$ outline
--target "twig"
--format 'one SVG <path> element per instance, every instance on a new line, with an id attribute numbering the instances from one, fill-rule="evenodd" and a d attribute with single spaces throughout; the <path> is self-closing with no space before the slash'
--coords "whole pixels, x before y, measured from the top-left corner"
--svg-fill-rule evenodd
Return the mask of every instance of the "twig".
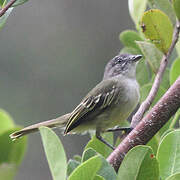
<path id="1" fill-rule="evenodd" d="M 170 118 L 170 117 L 174 115 L 180 106 L 180 76 L 176 81 L 165 94 L 159 101 L 150 111 L 140 122 L 127 136 L 120 144 L 110 155 L 107 159 L 108 162 L 114 167 L 117 172 L 122 161 L 125 154 L 132 148 L 138 145 L 143 145 L 147 143 L 158 131 Z"/>
<path id="2" fill-rule="evenodd" d="M 9 8 L 17 1 L 15 0 L 10 0 L 0 11 L 0 17 L 4 15 Z"/>
<path id="3" fill-rule="evenodd" d="M 180 29 L 180 21 L 177 21 L 175 28 L 171 45 L 166 55 L 164 55 L 161 61 L 161 63 L 159 69 L 157 73 L 153 84 L 149 94 L 146 99 L 140 106 L 138 110 L 133 117 L 131 123 L 131 127 L 134 128 L 140 121 L 143 117 L 145 113 L 150 107 L 158 91 L 162 78 L 164 72 L 168 63 L 168 60 L 178 40 Z"/>

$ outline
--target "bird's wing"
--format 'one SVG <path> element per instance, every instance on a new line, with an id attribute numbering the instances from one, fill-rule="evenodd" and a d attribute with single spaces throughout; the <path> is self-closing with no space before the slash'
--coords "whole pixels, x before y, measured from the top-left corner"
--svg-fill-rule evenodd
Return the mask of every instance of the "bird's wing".
<path id="1" fill-rule="evenodd" d="M 64 133 L 66 134 L 77 126 L 80 122 L 81 118 L 88 114 L 89 115 L 96 110 L 102 111 L 104 109 L 112 104 L 112 103 L 116 98 L 117 92 L 118 94 L 117 87 L 117 81 L 113 80 L 105 80 L 100 83 L 87 94 L 87 95 L 81 102 L 72 112 L 68 122 L 65 129 Z"/>

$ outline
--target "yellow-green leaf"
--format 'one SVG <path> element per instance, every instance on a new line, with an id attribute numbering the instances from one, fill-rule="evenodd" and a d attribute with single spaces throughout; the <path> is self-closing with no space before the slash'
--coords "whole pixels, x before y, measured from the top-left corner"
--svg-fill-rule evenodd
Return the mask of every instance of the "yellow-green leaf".
<path id="1" fill-rule="evenodd" d="M 177 17 L 180 21 L 180 0 L 173 0 L 173 7 L 175 11 Z"/>
<path id="2" fill-rule="evenodd" d="M 171 44 L 172 40 L 173 31 L 173 27 L 171 22 L 168 16 L 161 11 L 157 9 L 152 9 L 150 10 L 145 12 L 142 18 L 141 24 L 142 30 L 145 35 L 146 38 L 151 40 L 157 47 L 159 49 L 164 53 L 166 54 Z"/>

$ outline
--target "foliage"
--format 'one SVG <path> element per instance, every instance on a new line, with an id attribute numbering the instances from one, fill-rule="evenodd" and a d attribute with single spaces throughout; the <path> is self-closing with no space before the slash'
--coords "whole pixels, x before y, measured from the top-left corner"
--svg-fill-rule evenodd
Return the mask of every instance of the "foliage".
<path id="1" fill-rule="evenodd" d="M 13 132 L 18 130 L 22 128 L 23 127 L 16 126 L 14 123 L 14 122 L 8 113 L 1 109 L 0 112 L 0 120 L 1 124 L 0 129 L 0 174 L 1 179 L 12 180 L 16 174 L 18 168 L 22 161 L 26 150 L 27 142 L 27 137 L 24 137 L 22 138 L 18 141 L 12 141 L 9 137 L 9 135 Z"/>
<path id="2" fill-rule="evenodd" d="M 42 127 L 40 131 L 45 152 L 52 176 L 53 180 L 62 179 L 75 180 L 79 179 L 94 180 L 113 180 L 130 179 L 139 180 L 143 179 L 156 180 L 160 179 L 167 180 L 173 180 L 180 179 L 180 130 L 173 130 L 180 116 L 180 110 L 169 121 L 150 141 L 146 146 L 136 146 L 127 153 L 117 175 L 111 165 L 105 160 L 112 151 L 111 149 L 102 143 L 93 136 L 84 149 L 82 156 L 77 155 L 72 159 L 67 162 L 65 152 L 62 143 L 54 132 L 48 128 Z M 156 74 L 160 65 L 162 57 L 167 53 L 172 41 L 174 27 L 176 19 L 180 19 L 180 0 L 129 0 L 128 2 L 130 15 L 135 25 L 136 30 L 126 30 L 120 33 L 119 38 L 124 47 L 119 53 L 143 54 L 143 59 L 137 64 L 137 79 L 140 85 L 141 102 L 145 100 L 152 86 Z M 14 123 L 10 116 L 4 111 L 0 109 L 0 142 L 1 146 L 0 153 L 0 177 L 7 180 L 12 180 L 16 172 L 19 165 L 22 161 L 26 147 L 27 139 L 23 138 L 12 143 L 9 138 L 9 134 L 19 128 Z M 159 90 L 155 99 L 153 105 L 157 102 L 180 75 L 180 41 L 177 42 L 175 55 L 176 57 L 166 70 Z M 28 0 L 17 0 L 0 18 L 0 30 L 3 26 L 15 6 L 25 3 Z M 104 134 L 106 140 L 111 144 L 114 142 L 113 133 Z M 10 0 L 0 0 L 0 7 L 4 8 Z M 116 146 L 122 141 L 118 138 L 115 144 Z"/>

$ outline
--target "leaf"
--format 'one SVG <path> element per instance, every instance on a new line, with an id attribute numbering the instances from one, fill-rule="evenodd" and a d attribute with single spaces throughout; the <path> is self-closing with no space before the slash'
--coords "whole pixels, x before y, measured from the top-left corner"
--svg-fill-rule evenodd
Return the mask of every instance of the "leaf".
<path id="1" fill-rule="evenodd" d="M 162 78 L 161 85 L 166 91 L 170 86 L 169 78 L 170 74 L 169 76 L 170 72 L 169 68 L 166 68 L 164 74 Z M 152 84 L 154 81 L 155 75 L 153 75 L 151 82 Z"/>
<path id="2" fill-rule="evenodd" d="M 95 152 L 92 148 L 88 148 L 84 150 L 86 151 L 83 152 L 82 158 L 82 162 L 83 162 L 96 155 L 97 155 L 96 150 Z"/>
<path id="3" fill-rule="evenodd" d="M 117 180 L 145 180 L 148 176 L 148 180 L 158 180 L 159 178 L 159 173 L 158 164 L 157 160 L 154 155 L 151 148 L 147 146 L 143 146 L 141 145 L 133 148 L 127 153 L 120 167 L 118 172 L 118 176 Z M 132 162 L 133 160 L 133 164 Z"/>
<path id="4" fill-rule="evenodd" d="M 123 45 L 127 47 L 131 47 L 137 49 L 137 50 L 140 54 L 141 52 L 138 46 L 135 42 L 136 41 L 143 41 L 143 40 L 136 31 L 128 30 L 121 32 L 119 38 Z"/>
<path id="5" fill-rule="evenodd" d="M 176 22 L 176 16 L 173 10 L 172 4 L 171 4 L 169 0 L 148 0 L 150 7 L 154 9 L 159 9 L 165 13 L 171 20 L 174 25 Z"/>
<path id="6" fill-rule="evenodd" d="M 146 8 L 147 4 L 147 0 L 141 1 L 143 0 L 128 0 L 129 12 L 130 14 L 132 19 L 136 25 L 136 26 L 138 30 L 139 23 L 142 16 Z"/>
<path id="7" fill-rule="evenodd" d="M 142 18 L 141 24 L 142 30 L 145 35 L 146 38 L 151 40 L 156 46 L 159 50 L 160 50 L 165 54 L 166 54 L 171 44 L 172 40 L 173 31 L 173 27 L 171 22 L 167 15 L 165 14 L 161 11 L 157 9 L 152 9 L 150 10 L 145 12 Z"/>
<path id="8" fill-rule="evenodd" d="M 98 155 L 96 156 L 95 156 L 89 159 L 77 167 L 72 173 L 69 177 L 68 180 L 78 180 L 82 179 L 87 180 L 93 180 L 96 175 L 97 171 L 100 169 L 102 162 L 101 163 L 101 159 Z"/>
<path id="9" fill-rule="evenodd" d="M 125 47 L 121 49 L 120 54 L 128 53 L 129 54 L 135 54 L 133 55 L 139 54 L 139 50 L 136 49 L 131 47 Z"/>
<path id="10" fill-rule="evenodd" d="M 180 173 L 175 173 L 177 174 L 173 174 L 173 175 L 168 177 L 166 180 L 179 180 L 180 178 Z"/>
<path id="11" fill-rule="evenodd" d="M 172 85 L 180 75 L 180 58 L 177 58 L 173 63 L 170 70 L 170 84 Z"/>
<path id="12" fill-rule="evenodd" d="M 140 93 L 141 95 L 140 102 L 143 102 L 146 98 L 149 93 L 152 86 L 152 85 L 153 84 L 149 83 L 145 85 L 140 88 Z M 160 88 L 159 88 L 156 96 L 152 104 L 153 107 L 161 97 L 165 94 L 166 90 L 162 87 L 160 85 Z"/>
<path id="13" fill-rule="evenodd" d="M 13 128 L 14 127 L 14 123 L 10 115 L 5 111 L 1 109 L 0 110 L 0 123 L 1 121 L 0 125 L 1 123 L 0 128 L 0 134 L 1 134 L 8 130 L 9 129 Z"/>
<path id="14" fill-rule="evenodd" d="M 63 146 L 57 135 L 49 128 L 45 127 L 40 127 L 40 132 L 43 144 L 43 145 L 47 159 L 51 172 L 53 179 L 54 180 L 60 180 L 58 179 L 65 180 L 66 178 L 67 167 L 66 158 L 66 154 L 65 154 Z"/>
<path id="15" fill-rule="evenodd" d="M 154 154 L 158 153 L 157 152 L 158 147 L 159 143 L 159 141 L 157 135 L 155 135 L 147 144 L 148 147 L 149 145 L 152 149 Z"/>
<path id="16" fill-rule="evenodd" d="M 113 150 L 99 140 L 94 136 L 93 137 L 88 143 L 85 148 L 85 150 L 89 148 L 91 148 L 95 150 L 95 151 L 99 153 L 106 158 L 112 151 Z M 105 133 L 104 135 L 103 133 L 103 138 L 108 142 L 111 144 L 113 144 L 113 134 L 111 133 Z"/>
<path id="17" fill-rule="evenodd" d="M 68 162 L 67 169 L 67 176 L 71 176 L 70 175 L 74 170 L 75 169 L 80 165 L 80 162 L 79 162 L 75 160 L 70 159 Z"/>
<path id="18" fill-rule="evenodd" d="M 3 163 L 14 164 L 18 165 L 22 162 L 27 146 L 27 137 L 21 137 L 23 138 L 16 140 L 18 141 L 12 141 L 9 136 L 9 135 L 15 131 L 22 129 L 18 127 L 16 127 L 14 128 L 9 129 L 2 134 L 0 136 L 0 164 Z"/>
<path id="19" fill-rule="evenodd" d="M 103 177 L 104 177 L 105 180 L 117 180 L 117 175 L 114 169 L 113 168 L 107 161 L 104 157 L 100 155 L 102 162 L 102 163 L 101 167 L 97 173 L 99 175 Z"/>
<path id="20" fill-rule="evenodd" d="M 180 55 L 180 40 L 178 40 L 178 42 L 176 44 L 176 50 L 179 57 Z"/>
<path id="21" fill-rule="evenodd" d="M 79 155 L 75 155 L 73 156 L 74 160 L 75 160 L 79 162 L 81 162 L 81 156 Z"/>
<path id="22" fill-rule="evenodd" d="M 157 153 L 157 158 L 159 162 L 160 170 L 160 175 L 162 179 L 164 179 L 176 173 L 180 172 L 180 145 L 179 141 L 180 137 L 180 130 L 176 130 L 169 133 L 164 137 L 159 146 Z"/>
<path id="23" fill-rule="evenodd" d="M 93 180 L 105 180 L 102 176 L 96 175 Z"/>
<path id="24" fill-rule="evenodd" d="M 0 28 L 1 30 L 4 25 L 6 21 L 13 9 L 14 8 L 9 8 L 4 15 L 0 17 Z"/>
<path id="25" fill-rule="evenodd" d="M 99 154 L 99 156 L 101 159 L 102 164 L 100 169 L 98 170 L 97 174 L 103 177 L 104 177 L 105 180 L 116 180 L 117 176 L 115 171 L 112 167 L 106 160 L 103 156 Z M 88 157 L 84 154 L 89 154 L 89 151 L 91 155 L 96 154 L 98 153 L 94 150 L 92 149 L 88 149 L 87 148 L 86 153 L 85 152 L 83 153 L 84 157 L 83 159 L 85 159 L 85 156 Z"/>
<path id="26" fill-rule="evenodd" d="M 0 165 L 0 179 L 3 180 L 13 180 L 16 173 L 17 168 L 15 164 L 10 164 L 4 163 Z"/>
<path id="27" fill-rule="evenodd" d="M 138 63 L 136 69 L 136 78 L 138 82 L 140 85 L 141 86 L 142 86 L 148 83 L 150 79 L 150 74 L 149 69 L 144 58 L 142 58 Z"/>
<path id="28" fill-rule="evenodd" d="M 174 0 L 172 1 L 174 10 L 178 19 L 180 20 L 180 0 Z"/>
<path id="29" fill-rule="evenodd" d="M 156 73 L 159 67 L 163 54 L 163 53 L 156 48 L 154 44 L 148 42 L 140 41 L 136 41 L 136 42 L 139 46 L 145 57 L 151 68 L 154 73 Z"/>

